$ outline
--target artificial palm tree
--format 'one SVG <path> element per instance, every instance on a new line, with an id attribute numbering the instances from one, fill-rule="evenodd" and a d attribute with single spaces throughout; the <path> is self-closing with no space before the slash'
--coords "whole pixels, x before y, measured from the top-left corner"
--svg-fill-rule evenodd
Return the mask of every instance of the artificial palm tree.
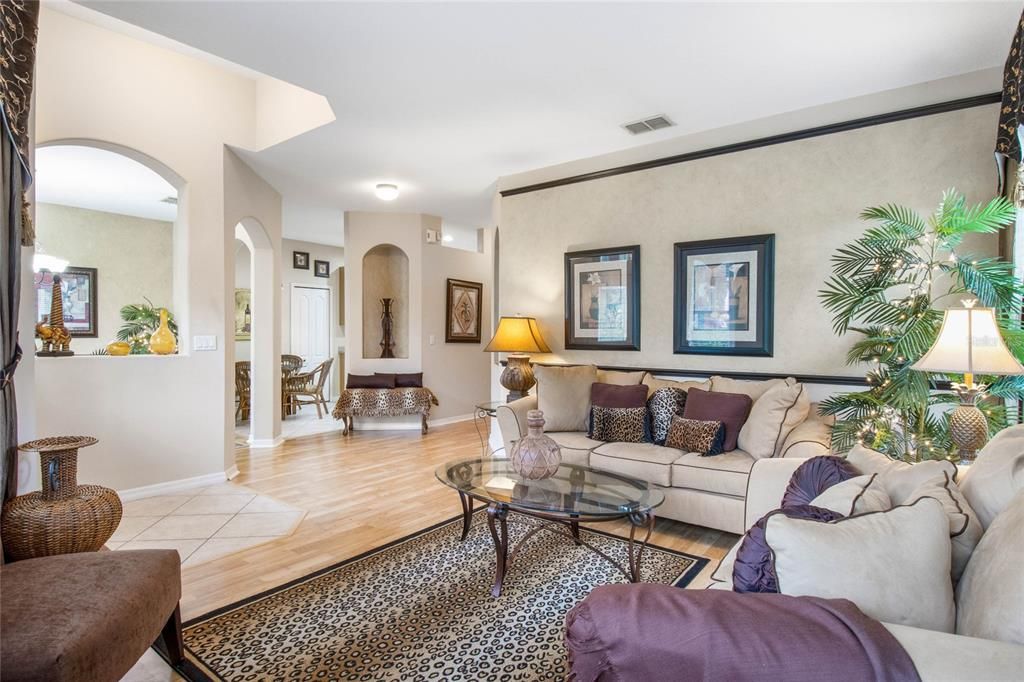
<path id="1" fill-rule="evenodd" d="M 866 376 L 870 389 L 836 396 L 822 402 L 822 413 L 837 416 L 832 438 L 834 450 L 844 452 L 859 442 L 900 459 L 911 460 L 948 457 L 952 450 L 947 417 L 941 406 L 960 402 L 954 393 L 935 392 L 928 375 L 910 367 L 932 346 L 943 317 L 943 309 L 958 304 L 960 299 L 976 298 L 981 305 L 995 308 L 1004 340 L 1017 359 L 1024 359 L 1024 333 L 1021 326 L 1021 301 L 1024 285 L 1014 274 L 1012 266 L 998 258 L 978 257 L 961 252 L 964 237 L 971 233 L 994 234 L 1014 220 L 1014 206 L 1003 197 L 971 207 L 960 193 L 949 189 L 934 214 L 925 219 L 908 208 L 890 205 L 866 209 L 860 217 L 875 223 L 859 239 L 839 249 L 832 258 L 833 274 L 819 293 L 826 309 L 833 313 L 833 330 L 840 336 L 853 332 L 860 336 L 848 352 L 847 365 L 871 364 Z M 1006 376 L 988 382 L 990 399 L 983 406 L 992 433 L 1004 427 L 1013 416 L 1008 413 L 1005 402 L 1024 399 L 1024 376 Z"/>
<path id="2" fill-rule="evenodd" d="M 128 342 L 131 346 L 131 354 L 150 354 L 148 345 L 150 337 L 160 325 L 160 308 L 155 307 L 149 299 L 144 297 L 146 303 L 125 305 L 120 309 L 120 314 L 124 322 L 117 333 L 117 339 Z M 168 312 L 168 326 L 177 341 L 178 335 L 178 328 L 169 310 Z"/>

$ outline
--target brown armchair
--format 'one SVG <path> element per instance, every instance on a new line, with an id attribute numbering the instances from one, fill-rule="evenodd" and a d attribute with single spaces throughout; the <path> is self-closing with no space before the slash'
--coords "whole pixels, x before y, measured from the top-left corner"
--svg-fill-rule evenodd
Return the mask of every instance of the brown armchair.
<path id="1" fill-rule="evenodd" d="M 328 359 L 309 372 L 290 376 L 284 379 L 285 385 L 284 391 L 286 404 L 290 404 L 298 408 L 306 404 L 312 404 L 316 406 L 318 418 L 322 419 L 324 414 L 328 412 L 327 404 L 323 394 L 323 390 L 331 370 L 333 359 Z"/>
<path id="2" fill-rule="evenodd" d="M 31 559 L 0 565 L 0 667 L 4 682 L 54 682 L 88 680 L 97 682 L 120 681 L 152 644 L 162 644 L 171 666 L 184 665 L 179 602 L 181 594 L 180 559 L 175 550 L 141 550 L 84 552 Z"/>

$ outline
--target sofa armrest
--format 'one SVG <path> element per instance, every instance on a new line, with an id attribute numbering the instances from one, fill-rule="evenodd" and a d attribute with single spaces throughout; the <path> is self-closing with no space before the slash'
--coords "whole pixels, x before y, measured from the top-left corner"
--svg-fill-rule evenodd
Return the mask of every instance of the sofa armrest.
<path id="1" fill-rule="evenodd" d="M 806 420 L 791 431 L 784 442 L 778 456 L 783 457 L 809 458 L 811 457 L 830 454 L 831 448 L 831 433 L 835 420 L 833 416 L 823 417 L 818 414 L 818 404 L 812 404 L 810 411 Z"/>
<path id="2" fill-rule="evenodd" d="M 506 456 L 510 456 L 512 444 L 527 433 L 527 411 L 537 409 L 537 397 L 531 394 L 525 397 L 500 406 L 496 410 L 496 415 Z"/>
<path id="3" fill-rule="evenodd" d="M 893 635 L 911 658 L 923 682 L 932 682 L 940 680 L 1019 680 L 1024 669 L 1024 645 L 989 640 L 926 630 L 903 625 L 881 623 Z"/>
<path id="4" fill-rule="evenodd" d="M 788 458 L 768 458 L 756 460 L 752 468 L 748 479 L 745 503 L 745 516 L 744 527 L 749 528 L 765 514 L 779 508 L 781 501 L 793 472 L 806 460 L 802 458 L 786 457 Z"/>

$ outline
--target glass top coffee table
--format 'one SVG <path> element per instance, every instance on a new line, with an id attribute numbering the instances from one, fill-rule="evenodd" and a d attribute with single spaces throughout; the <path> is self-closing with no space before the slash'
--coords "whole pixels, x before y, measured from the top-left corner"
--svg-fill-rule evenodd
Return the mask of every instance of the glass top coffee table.
<path id="1" fill-rule="evenodd" d="M 492 596 L 499 596 L 507 573 L 518 551 L 533 535 L 542 530 L 561 534 L 594 552 L 613 565 L 631 582 L 640 582 L 640 564 L 655 521 L 654 508 L 664 503 L 664 493 L 656 486 L 645 481 L 584 466 L 562 464 L 553 476 L 540 480 L 529 480 L 514 472 L 508 460 L 475 458 L 446 463 L 436 470 L 437 480 L 458 491 L 463 511 L 462 541 L 467 538 L 471 525 L 475 499 L 487 506 L 488 525 L 496 550 L 496 568 Z M 627 568 L 598 548 L 582 539 L 579 532 L 579 523 L 612 521 L 626 518 L 630 524 Z M 507 524 L 510 511 L 534 520 L 530 529 L 510 552 Z M 644 530 L 642 539 L 636 538 L 638 529 Z"/>

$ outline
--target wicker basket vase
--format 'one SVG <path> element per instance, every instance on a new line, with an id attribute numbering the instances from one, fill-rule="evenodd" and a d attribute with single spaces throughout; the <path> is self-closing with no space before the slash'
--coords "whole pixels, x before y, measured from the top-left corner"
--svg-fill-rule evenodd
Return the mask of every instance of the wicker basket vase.
<path id="1" fill-rule="evenodd" d="M 77 484 L 77 456 L 79 448 L 95 444 L 97 439 L 89 437 L 65 436 L 37 440 L 18 446 L 22 450 L 39 452 L 42 478 L 42 490 L 17 497 L 7 502 L 2 510 L 2 537 L 4 549 L 12 561 L 50 555 L 99 550 L 115 531 L 122 517 L 122 504 L 115 491 L 101 486 Z"/>

